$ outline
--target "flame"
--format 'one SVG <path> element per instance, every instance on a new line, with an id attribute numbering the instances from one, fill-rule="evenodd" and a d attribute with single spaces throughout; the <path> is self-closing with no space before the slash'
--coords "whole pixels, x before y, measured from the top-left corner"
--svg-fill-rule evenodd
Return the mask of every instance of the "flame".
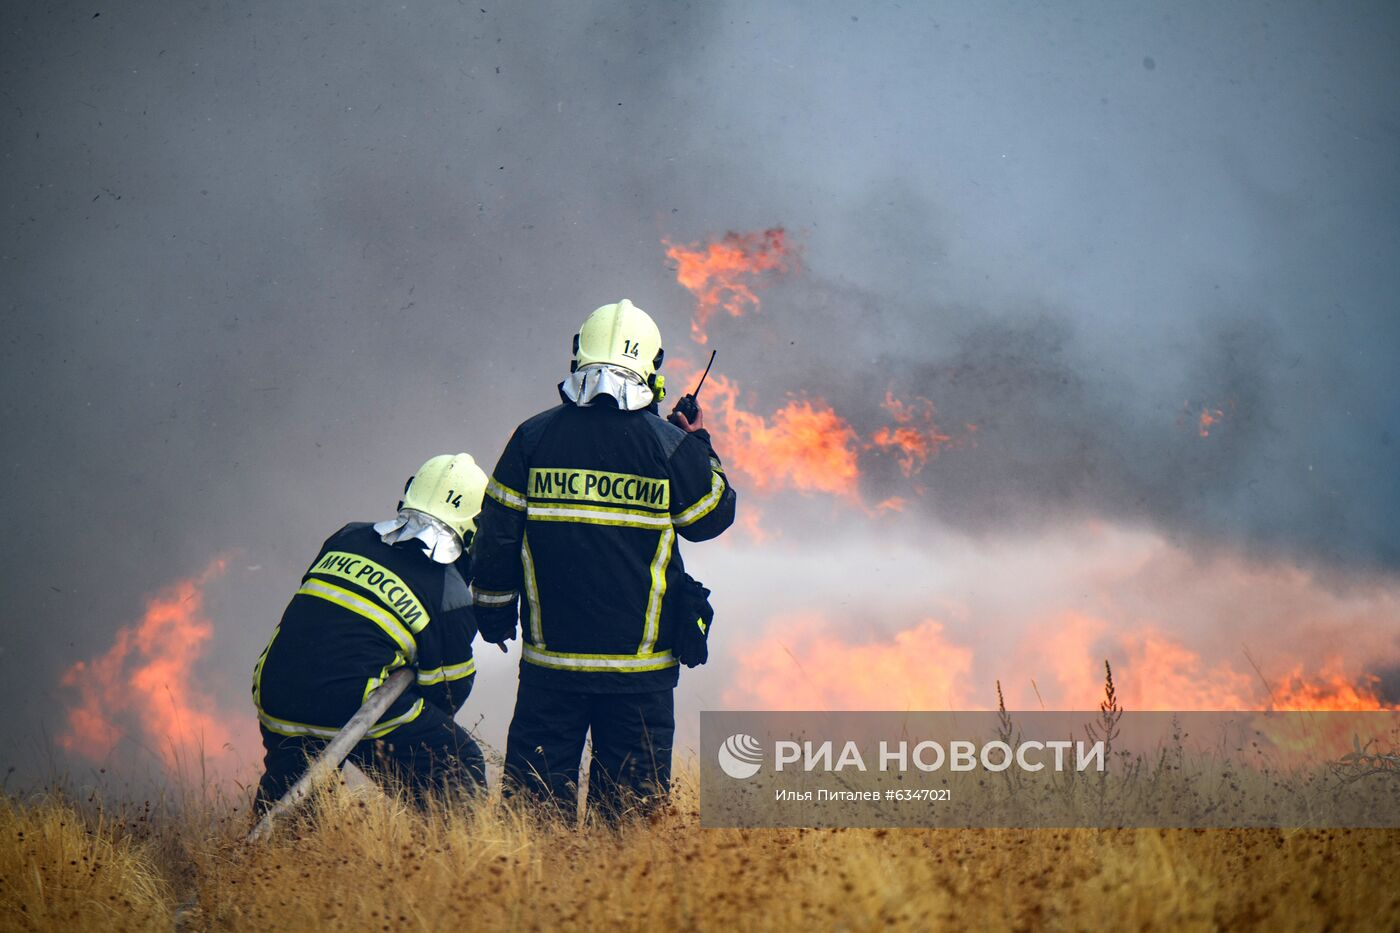
<path id="1" fill-rule="evenodd" d="M 788 402 L 767 419 L 739 406 L 739 385 L 723 376 L 711 375 L 713 387 L 707 400 L 718 430 L 723 432 L 726 467 L 742 475 L 750 488 L 765 493 L 790 488 L 802 493 L 825 493 L 858 501 L 860 439 L 850 424 L 821 399 L 797 399 Z"/>
<path id="2" fill-rule="evenodd" d="M 846 418 L 820 398 L 793 398 L 766 416 L 741 406 L 738 381 L 715 374 L 706 385 L 706 422 L 729 459 L 728 467 L 745 478 L 750 488 L 762 494 L 791 489 L 803 494 L 829 494 L 875 514 L 903 511 L 908 498 L 889 494 L 870 509 L 863 505 L 859 491 L 861 451 L 878 450 L 893 453 L 905 477 L 913 477 L 944 447 L 958 442 L 935 424 L 933 402 L 920 396 L 905 402 L 887 390 L 883 405 L 895 422 L 863 437 Z M 707 245 L 679 246 L 664 238 L 668 258 L 675 260 L 677 281 L 696 297 L 691 336 L 699 343 L 706 343 L 706 323 L 721 308 L 736 317 L 761 305 L 754 290 L 763 272 L 788 272 L 791 255 L 784 229 L 777 227 L 755 233 L 730 233 Z M 683 359 L 671 362 L 674 384 L 692 385 L 700 372 Z M 969 423 L 966 433 L 970 436 L 977 428 Z"/>
<path id="3" fill-rule="evenodd" d="M 882 406 L 894 417 L 896 425 L 878 428 L 871 437 L 871 447 L 893 451 L 904 475 L 909 478 L 921 470 L 930 458 L 938 455 L 940 449 L 952 441 L 952 437 L 941 431 L 934 422 L 934 407 L 932 401 L 918 396 L 913 402 L 905 402 L 895 397 L 888 389 Z"/>
<path id="4" fill-rule="evenodd" d="M 737 318 L 750 309 L 757 310 L 761 303 L 751 286 L 764 273 L 782 274 L 788 271 L 791 260 L 785 229 L 776 226 L 760 233 L 728 233 L 718 241 L 702 244 L 677 245 L 664 238 L 668 258 L 675 262 L 677 281 L 695 296 L 697 304 L 692 326 L 692 337 L 700 344 L 707 343 L 706 324 L 720 308 Z"/>
<path id="5" fill-rule="evenodd" d="M 911 628 L 897 632 L 888 641 L 852 642 L 836 633 L 827 619 L 815 614 L 780 617 L 765 629 L 767 633 L 737 657 L 737 670 L 725 698 L 730 708 L 757 708 L 779 710 L 837 709 L 854 710 L 905 710 L 964 708 L 968 677 L 972 664 L 972 651 L 948 640 L 942 622 L 926 618 Z"/>
<path id="6" fill-rule="evenodd" d="M 1218 409 L 1203 409 L 1200 413 L 1198 421 L 1198 433 L 1200 437 L 1205 437 L 1209 436 L 1211 427 L 1220 422 L 1223 418 L 1223 410 Z"/>
<path id="7" fill-rule="evenodd" d="M 1348 604 L 1294 566 L 1230 560 L 1202 574 L 1196 558 L 1156 538 L 1149 547 L 1102 522 L 1088 522 L 1128 552 L 1105 551 L 1106 579 L 1086 579 L 1081 567 L 1091 559 L 1080 546 L 1026 560 L 1024 577 L 998 563 L 994 590 L 1004 590 L 1004 580 L 1081 579 L 1068 603 L 1039 598 L 1033 618 L 981 620 L 997 631 L 1020 624 L 1009 653 L 983 650 L 910 607 L 909 618 L 922 618 L 886 635 L 853 639 L 834 621 L 815 615 L 775 620 L 781 631 L 744 649 L 735 697 L 772 708 L 833 705 L 877 709 L 914 697 L 932 704 L 978 707 L 985 691 L 959 693 L 970 666 L 983 687 L 997 679 L 1022 686 L 1020 703 L 1091 709 L 1102 693 L 1101 664 L 1108 656 L 1119 675 L 1119 693 L 1128 709 L 1381 709 L 1377 680 L 1361 672 L 1364 658 L 1384 655 L 1375 620 L 1393 617 L 1400 592 Z M 862 454 L 891 457 L 910 481 L 948 448 L 976 445 L 977 424 L 947 431 L 938 424 L 933 400 L 886 390 L 882 404 L 888 423 L 858 426 L 820 397 L 790 397 L 774 410 L 754 410 L 735 377 L 712 374 L 705 390 L 706 422 L 742 488 L 766 495 L 787 491 L 833 497 L 872 516 L 905 511 L 910 497 L 902 489 L 867 507 L 861 495 Z M 782 228 L 757 233 L 729 233 L 714 243 L 679 246 L 663 239 L 680 284 L 696 297 L 692 336 L 703 345 L 708 323 L 720 308 L 736 318 L 761 307 L 756 293 L 765 273 L 786 273 L 791 256 Z M 1307 662 L 1273 661 L 1270 680 L 1233 645 L 1222 643 L 1248 623 L 1263 644 L 1288 631 L 1318 648 L 1293 648 Z M 1178 426 L 1208 438 L 1236 408 L 1233 398 L 1217 406 L 1187 401 Z M 748 499 L 740 520 L 755 541 L 777 533 Z M 909 649 L 922 647 L 948 663 L 931 674 L 923 663 L 909 661 Z M 1325 650 L 1337 644 L 1327 631 L 1350 631 L 1345 656 Z M 799 672 L 816 668 L 841 671 L 841 676 L 802 681 Z M 1084 602 L 1102 604 L 1088 614 L 1073 608 Z M 1216 619 L 1213 628 L 1196 625 L 1191 619 Z M 915 481 L 908 491 L 921 496 L 925 490 Z"/>
<path id="8" fill-rule="evenodd" d="M 776 616 L 763 630 L 763 634 L 735 654 L 736 670 L 723 699 L 731 709 L 802 710 L 992 710 L 993 690 L 976 688 L 974 677 L 979 667 L 973 650 L 952 636 L 943 622 L 925 617 L 904 629 L 870 638 L 817 613 Z M 1259 682 L 1225 664 L 1205 664 L 1199 655 L 1162 633 L 1150 630 L 1129 634 L 1120 647 L 1128 660 L 1114 665 L 1120 702 L 1126 710 L 1357 710 L 1357 715 L 1281 719 L 1266 712 L 1246 720 L 1256 741 L 1252 751 L 1267 765 L 1285 769 L 1336 760 L 1360 744 L 1357 735 L 1373 736 L 1377 721 L 1361 719 L 1360 712 L 1387 708 L 1345 675 L 1335 658 L 1309 679 L 1300 667 L 1288 676 L 1286 689 L 1274 688 L 1275 703 L 1259 703 Z M 1068 613 L 1054 621 L 1058 634 L 1036 643 L 1037 657 L 1059 654 L 1065 666 L 1056 674 L 1074 683 L 1075 700 L 1048 698 L 1048 709 L 1091 711 L 1102 696 L 1103 661 L 1088 658 L 1085 643 L 1108 630 L 1104 620 Z M 1016 704 L 1008 697 L 1011 709 L 1035 707 Z"/>
<path id="9" fill-rule="evenodd" d="M 219 712 L 217 702 L 199 686 L 195 669 L 213 634 L 213 625 L 204 612 L 204 588 L 225 572 L 228 559 L 221 557 L 211 562 L 199 575 L 177 581 L 150 598 L 140 623 L 120 629 L 112 646 L 99 657 L 73 664 L 62 677 L 62 685 L 78 692 L 79 703 L 68 710 L 67 729 L 56 739 L 61 748 L 95 761 L 107 760 L 122 739 L 133 734 L 146 746 L 157 751 L 168 773 L 177 774 L 192 762 L 223 758 L 225 754 L 252 741 L 251 725 L 234 726 Z M 122 727 L 121 722 L 135 723 L 133 730 Z"/>
<path id="10" fill-rule="evenodd" d="M 1309 669 L 1297 662 L 1276 682 L 1267 680 L 1263 673 L 1250 669 L 1252 662 L 1221 659 L 1209 663 L 1201 653 L 1150 625 L 1121 632 L 1098 646 L 1112 654 L 1120 698 L 1125 708 L 1141 710 L 1272 710 L 1351 711 L 1388 709 L 1375 692 L 1379 679 L 1369 675 L 1349 676 L 1341 658 L 1331 655 Z M 1082 664 L 1077 676 L 1061 668 L 1060 681 L 1080 704 L 1094 695 L 1093 664 Z M 1114 627 L 1098 620 L 1077 634 L 1100 634 Z M 1083 663 L 1092 654 L 1081 649 L 1075 655 Z"/>
<path id="11" fill-rule="evenodd" d="M 912 403 L 908 403 L 896 398 L 891 390 L 887 390 L 883 403 L 883 407 L 890 412 L 895 421 L 900 424 L 908 424 L 919 418 L 928 421 L 932 421 L 933 407 L 931 400 L 919 397 Z"/>
<path id="12" fill-rule="evenodd" d="M 902 427 L 881 427 L 872 436 L 872 445 L 878 448 L 894 449 L 901 469 L 905 476 L 911 476 L 925 464 L 929 456 L 929 446 L 927 438 L 914 428 Z"/>
<path id="13" fill-rule="evenodd" d="M 1378 697 L 1379 678 L 1369 674 L 1353 677 L 1349 676 L 1339 658 L 1332 657 L 1325 662 L 1317 676 L 1307 677 L 1302 664 L 1296 664 L 1275 684 L 1270 685 L 1271 708 L 1278 710 L 1329 710 L 1362 711 L 1389 709 Z"/>
<path id="14" fill-rule="evenodd" d="M 1019 649 L 1008 665 L 999 663 L 994 676 L 1007 686 L 1007 704 L 1028 708 L 1072 708 L 1085 706 L 1099 687 L 1090 680 L 1101 671 L 1100 638 L 1112 628 L 1109 622 L 1096 616 L 1073 610 L 1064 610 L 1035 619 L 1019 642 Z"/>
<path id="15" fill-rule="evenodd" d="M 1226 663 L 1207 664 L 1199 653 L 1155 630 L 1149 628 L 1127 634 L 1119 640 L 1125 656 L 1116 679 L 1124 708 L 1148 710 L 1246 710 L 1261 708 L 1261 683 Z"/>
<path id="16" fill-rule="evenodd" d="M 745 409 L 740 403 L 741 389 L 736 381 L 722 376 L 710 376 L 714 386 L 706 400 L 707 424 L 722 436 L 721 446 L 732 459 L 732 469 L 744 477 L 755 491 L 766 494 L 789 488 L 805 494 L 826 493 L 860 506 L 861 451 L 876 449 L 893 451 L 905 477 L 912 477 L 944 448 L 964 442 L 940 430 L 933 421 L 933 403 L 923 397 L 904 403 L 887 391 L 884 406 L 896 419 L 896 425 L 879 427 L 865 441 L 851 423 L 820 398 L 790 400 L 767 417 Z M 866 510 L 871 514 L 903 510 L 908 501 L 906 496 L 890 495 Z M 967 425 L 968 437 L 976 430 L 975 425 Z"/>
<path id="17" fill-rule="evenodd" d="M 888 709 L 914 697 L 937 702 L 931 709 L 988 709 L 995 703 L 994 683 L 1001 680 L 1009 709 L 1092 710 L 1103 696 L 1103 661 L 1111 661 L 1119 700 L 1128 710 L 1302 710 L 1363 711 L 1400 709 L 1375 675 L 1400 660 L 1388 621 L 1400 611 L 1400 584 L 1378 577 L 1343 588 L 1329 575 L 1282 560 L 1262 561 L 1224 549 L 1214 552 L 1206 564 L 1197 552 L 1148 529 L 1123 527 L 1101 519 L 1013 541 L 981 542 L 929 527 L 920 542 L 900 542 L 876 531 L 797 552 L 788 607 L 765 617 L 766 594 L 756 594 L 746 614 L 758 617 L 748 636 L 730 635 L 737 668 L 729 699 L 750 708 L 787 708 L 789 694 L 809 708 Z M 845 580 L 830 580 L 828 567 L 856 565 L 856 560 L 873 561 L 884 583 L 923 576 L 917 601 L 874 582 L 855 596 Z M 845 604 L 861 606 L 848 614 L 831 608 Z M 924 684 L 931 678 L 940 685 L 932 696 Z M 855 668 L 881 672 L 868 679 Z M 936 554 L 936 570 L 929 574 L 930 554 Z M 811 681 L 798 683 L 800 666 Z"/>
<path id="18" fill-rule="evenodd" d="M 1183 412 L 1186 418 L 1194 428 L 1198 436 L 1204 438 L 1209 436 L 1213 430 L 1225 420 L 1227 407 L 1233 414 L 1235 403 L 1233 399 L 1228 399 L 1223 407 L 1213 407 L 1208 404 L 1202 404 L 1198 412 L 1193 412 L 1193 404 L 1189 400 L 1184 403 Z M 1184 427 L 1183 420 L 1178 420 L 1178 427 Z"/>
<path id="19" fill-rule="evenodd" d="M 846 636 L 850 628 L 818 613 L 778 616 L 762 627 L 763 635 L 736 651 L 737 668 L 725 701 L 735 708 L 881 710 L 990 708 L 987 689 L 976 690 L 970 674 L 984 668 L 971 645 L 959 643 L 942 622 L 927 618 L 872 639 Z M 1226 662 L 1206 663 L 1198 652 L 1149 627 L 1097 643 L 1112 656 L 1121 705 L 1131 710 L 1328 710 L 1355 711 L 1391 709 L 1375 694 L 1375 677 L 1348 677 L 1340 658 L 1329 658 L 1309 674 L 1300 663 L 1269 690 L 1259 677 Z M 1041 702 L 1052 708 L 1091 709 L 1102 695 L 1102 658 L 1095 658 L 1087 643 L 1112 628 L 1106 622 L 1070 613 L 1055 622 L 1060 635 L 1034 642 L 1038 669 L 1001 671 L 1008 683 L 1043 677 Z"/>
<path id="20" fill-rule="evenodd" d="M 736 379 L 712 373 L 704 386 L 705 425 L 716 435 L 717 446 L 725 452 L 726 467 L 744 479 L 747 488 L 766 495 L 789 489 L 804 494 L 828 494 L 861 507 L 871 514 L 903 511 L 908 498 L 894 494 L 865 509 L 859 492 L 861 451 L 883 448 L 894 451 L 905 477 L 914 475 L 943 448 L 961 444 L 934 424 L 932 402 L 920 397 L 905 403 L 887 391 L 883 405 L 897 421 L 893 427 L 881 427 L 864 440 L 852 424 L 821 398 L 792 398 L 767 417 L 743 406 L 743 392 Z M 675 365 L 675 380 L 680 385 L 693 385 L 700 372 L 682 360 Z M 977 426 L 966 425 L 969 437 Z"/>

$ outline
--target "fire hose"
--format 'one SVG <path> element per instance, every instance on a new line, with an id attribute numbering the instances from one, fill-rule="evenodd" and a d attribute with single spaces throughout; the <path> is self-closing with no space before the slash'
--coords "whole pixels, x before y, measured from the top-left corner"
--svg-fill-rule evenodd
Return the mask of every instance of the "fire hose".
<path id="1" fill-rule="evenodd" d="M 268 836 L 275 819 L 289 811 L 304 799 L 317 781 L 335 771 L 354 747 L 395 700 L 414 682 L 416 675 L 412 668 L 404 667 L 395 671 L 367 696 L 362 706 L 330 741 L 301 777 L 263 816 L 246 838 L 249 843 L 256 842 Z"/>

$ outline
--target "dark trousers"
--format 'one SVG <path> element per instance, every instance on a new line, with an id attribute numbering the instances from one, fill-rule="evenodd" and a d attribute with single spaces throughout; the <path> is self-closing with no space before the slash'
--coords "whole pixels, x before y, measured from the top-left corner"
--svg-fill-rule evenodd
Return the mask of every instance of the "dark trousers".
<path id="1" fill-rule="evenodd" d="M 661 801 L 669 791 L 674 727 L 673 690 L 619 694 L 582 693 L 521 685 L 508 735 L 505 763 L 506 779 L 510 788 L 523 790 L 557 807 L 564 819 L 572 819 L 576 811 L 580 763 L 586 737 L 591 731 L 592 751 L 587 800 L 589 809 L 613 820 L 634 808 L 647 809 Z"/>
<path id="2" fill-rule="evenodd" d="M 445 786 L 474 790 L 486 787 L 484 758 L 480 748 L 471 736 L 443 711 L 426 703 L 420 716 L 378 739 L 365 739 L 354 746 L 346 758 L 375 779 L 400 782 L 421 805 L 430 791 Z M 255 807 L 260 812 L 275 803 L 304 773 L 308 764 L 326 746 L 324 739 L 282 736 L 262 728 L 265 771 L 259 784 Z"/>

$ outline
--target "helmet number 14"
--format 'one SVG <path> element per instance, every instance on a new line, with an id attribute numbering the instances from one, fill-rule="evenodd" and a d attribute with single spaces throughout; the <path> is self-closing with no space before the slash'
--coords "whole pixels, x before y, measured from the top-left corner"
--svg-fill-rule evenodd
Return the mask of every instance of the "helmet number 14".
<path id="1" fill-rule="evenodd" d="M 449 489 L 447 493 L 446 500 L 447 503 L 455 507 L 461 507 L 462 503 L 462 494 Z"/>
<path id="2" fill-rule="evenodd" d="M 640 347 L 637 343 L 628 339 L 624 339 L 623 354 L 632 359 L 638 359 Z"/>

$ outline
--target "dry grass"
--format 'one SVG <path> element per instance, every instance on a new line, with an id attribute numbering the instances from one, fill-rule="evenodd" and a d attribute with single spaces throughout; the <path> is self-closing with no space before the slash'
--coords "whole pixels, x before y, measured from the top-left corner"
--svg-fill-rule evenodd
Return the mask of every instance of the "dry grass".
<path id="1" fill-rule="evenodd" d="M 53 796 L 22 806 L 7 796 L 0 803 L 0 922 L 4 929 L 31 930 L 129 930 L 169 928 L 173 904 L 170 885 L 154 858 L 152 849 L 100 812 L 86 816 L 62 799 Z"/>
<path id="2" fill-rule="evenodd" d="M 1258 926 L 1271 929 L 1394 928 L 1400 924 L 1400 889 L 1392 881 L 1400 858 L 1400 830 L 709 830 L 700 828 L 693 785 L 682 781 L 670 812 L 615 832 L 540 824 L 494 801 L 417 813 L 393 800 L 333 788 L 265 844 L 249 847 L 240 842 L 248 820 L 225 803 L 162 805 L 146 820 L 144 807 L 114 817 L 91 802 L 80 810 L 52 796 L 24 803 L 6 799 L 0 814 L 11 843 L 0 857 L 0 925 L 7 929 L 44 930 L 150 928 L 201 930 L 597 929 L 988 928 L 1204 928 Z"/>

